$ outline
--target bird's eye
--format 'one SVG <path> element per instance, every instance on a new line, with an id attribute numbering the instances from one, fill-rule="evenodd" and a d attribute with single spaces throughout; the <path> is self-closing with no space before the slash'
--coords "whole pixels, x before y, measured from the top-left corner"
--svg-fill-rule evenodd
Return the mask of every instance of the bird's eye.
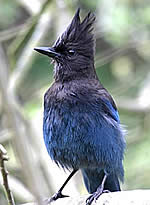
<path id="1" fill-rule="evenodd" d="M 68 52 L 70 55 L 74 55 L 75 53 L 76 52 L 72 49 L 68 50 Z"/>

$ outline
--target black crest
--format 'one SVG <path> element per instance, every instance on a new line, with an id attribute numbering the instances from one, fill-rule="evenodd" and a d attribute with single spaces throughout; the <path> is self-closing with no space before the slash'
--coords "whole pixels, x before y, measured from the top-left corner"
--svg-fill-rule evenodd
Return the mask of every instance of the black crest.
<path id="1" fill-rule="evenodd" d="M 67 47 L 71 45 L 72 47 L 73 45 L 77 47 L 79 44 L 84 50 L 85 45 L 88 45 L 85 47 L 94 48 L 94 35 L 92 31 L 93 31 L 93 25 L 95 21 L 95 15 L 92 13 L 90 11 L 81 23 L 80 18 L 79 12 L 80 14 L 80 9 L 78 8 L 70 24 L 65 31 L 57 40 L 54 45 L 54 47 L 60 47 L 67 46 Z"/>

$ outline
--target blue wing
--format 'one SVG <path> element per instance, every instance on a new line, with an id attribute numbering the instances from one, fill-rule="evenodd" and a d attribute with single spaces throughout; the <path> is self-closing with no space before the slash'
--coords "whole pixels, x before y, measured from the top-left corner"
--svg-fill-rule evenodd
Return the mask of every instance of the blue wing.
<path id="1" fill-rule="evenodd" d="M 107 100 L 109 99 L 103 98 L 101 99 L 103 103 L 104 111 L 105 112 L 109 115 L 116 121 L 120 123 L 119 113 L 118 112 L 116 108 L 117 107 L 114 107 L 112 103 L 110 102 L 112 101 Z"/>

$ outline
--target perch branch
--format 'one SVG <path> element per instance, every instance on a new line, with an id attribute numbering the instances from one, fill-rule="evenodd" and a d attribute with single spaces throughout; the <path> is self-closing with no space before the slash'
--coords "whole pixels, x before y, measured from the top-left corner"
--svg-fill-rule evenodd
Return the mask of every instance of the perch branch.
<path id="1" fill-rule="evenodd" d="M 132 190 L 128 191 L 124 191 L 105 193 L 100 196 L 97 200 L 92 203 L 92 205 L 132 205 L 130 204 L 135 205 L 148 205 L 150 204 L 150 200 L 149 193 L 150 195 L 150 190 Z M 86 194 L 85 196 L 71 197 L 64 198 L 53 202 L 52 204 L 55 205 L 76 205 L 85 205 L 86 200 L 88 196 Z M 35 203 L 27 203 L 25 204 L 20 204 L 23 205 L 38 205 Z"/>

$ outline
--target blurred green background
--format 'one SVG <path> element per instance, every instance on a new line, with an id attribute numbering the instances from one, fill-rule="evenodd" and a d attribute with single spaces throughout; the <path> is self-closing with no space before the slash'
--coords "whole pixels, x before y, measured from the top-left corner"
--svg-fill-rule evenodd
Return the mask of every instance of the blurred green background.
<path id="1" fill-rule="evenodd" d="M 126 138 L 127 142 L 127 146 L 124 163 L 125 171 L 125 181 L 122 186 L 123 190 L 150 188 L 150 182 L 149 178 L 150 168 L 150 82 L 150 0 L 97 0 L 93 1 L 89 0 L 32 0 L 28 1 L 22 0 L 1 0 L 0 3 L 0 143 L 8 150 L 9 162 L 6 164 L 9 172 L 9 180 L 10 186 L 15 198 L 16 204 L 20 204 L 34 200 L 34 196 L 38 199 L 49 196 L 55 192 L 60 186 L 68 175 L 68 172 L 64 173 L 63 170 L 58 168 L 50 159 L 43 144 L 42 131 L 43 96 L 47 89 L 53 81 L 53 66 L 48 58 L 39 55 L 32 50 L 37 46 L 51 46 L 59 35 L 62 33 L 71 20 L 77 8 L 81 7 L 81 14 L 82 18 L 86 15 L 88 11 L 93 11 L 96 16 L 95 32 L 96 42 L 96 53 L 95 60 L 96 70 L 100 80 L 103 84 L 113 96 L 117 104 L 119 110 L 121 121 L 128 131 Z M 87 193 L 83 185 L 80 172 L 70 182 L 64 192 L 70 195 L 77 195 Z M 4 194 L 2 183 L 2 178 L 0 175 L 0 204 L 7 204 Z"/>

